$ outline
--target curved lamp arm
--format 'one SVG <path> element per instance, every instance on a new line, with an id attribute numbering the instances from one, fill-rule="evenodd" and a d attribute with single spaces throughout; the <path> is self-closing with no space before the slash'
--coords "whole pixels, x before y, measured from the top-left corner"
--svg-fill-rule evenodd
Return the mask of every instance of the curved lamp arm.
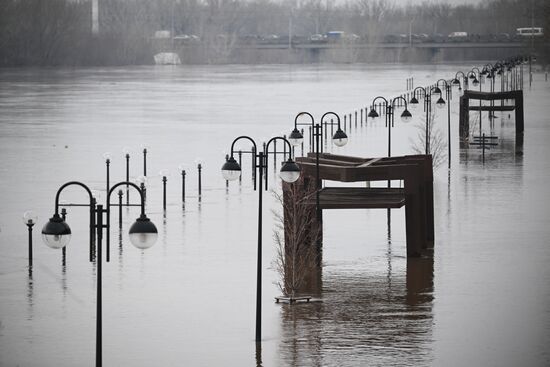
<path id="1" fill-rule="evenodd" d="M 337 125 L 339 130 L 341 127 L 341 123 L 339 115 L 334 112 L 330 111 L 323 114 L 320 121 L 321 125 L 322 125 L 324 120 L 326 116 L 331 115 L 335 116 L 337 120 Z"/>
<path id="2" fill-rule="evenodd" d="M 233 157 L 234 150 L 234 146 L 237 141 L 241 139 L 246 139 L 250 141 L 253 145 L 255 153 L 256 152 L 258 152 L 256 143 L 255 142 L 251 137 L 247 136 L 240 136 L 236 138 L 235 138 L 231 145 L 231 157 Z"/>
<path id="3" fill-rule="evenodd" d="M 381 96 L 378 96 L 374 98 L 371 104 L 371 105 L 373 108 L 375 104 L 378 99 L 382 99 L 384 101 L 386 108 L 388 105 L 388 101 L 385 97 Z"/>
<path id="4" fill-rule="evenodd" d="M 272 142 L 277 140 L 281 140 L 288 146 L 289 152 L 289 158 L 291 158 L 292 146 L 289 141 L 285 138 L 281 137 L 272 137 L 267 143 L 264 148 L 264 155 L 267 156 L 268 154 L 269 146 L 271 143 Z"/>
<path id="5" fill-rule="evenodd" d="M 434 93 L 438 93 L 440 96 L 441 97 L 442 92 L 440 88 L 436 85 L 435 86 L 431 86 L 429 90 L 429 94 L 430 96 L 435 89 L 437 91 Z"/>
<path id="6" fill-rule="evenodd" d="M 314 123 L 314 117 L 308 112 L 299 112 L 295 117 L 295 122 L 294 120 L 295 128 L 296 129 L 297 129 L 298 123 L 298 118 L 302 115 L 306 115 L 310 117 L 311 121 L 311 124 L 313 127 Z"/>
<path id="7" fill-rule="evenodd" d="M 140 195 L 141 207 L 141 214 L 145 216 L 145 206 L 143 193 L 141 189 L 135 184 L 131 182 L 123 181 L 118 183 L 111 187 L 107 196 L 107 207 L 110 208 L 110 198 L 112 193 L 115 189 L 116 188 L 120 186 L 130 186 L 136 189 Z"/>
<path id="8" fill-rule="evenodd" d="M 76 181 L 71 181 L 62 185 L 58 190 L 56 194 L 55 201 L 55 214 L 59 216 L 59 200 L 61 192 L 66 188 L 66 187 L 75 185 L 84 188 L 87 192 L 89 196 L 90 200 L 90 207 L 92 207 L 93 203 L 93 195 L 91 191 L 88 186 L 80 182 Z"/>
<path id="9" fill-rule="evenodd" d="M 413 97 L 417 97 L 416 96 L 417 89 L 418 90 L 423 92 L 423 96 L 425 97 L 427 93 L 426 94 L 426 89 L 424 87 L 420 86 L 416 87 L 413 91 Z"/>
<path id="10" fill-rule="evenodd" d="M 436 83 L 436 86 L 439 86 L 440 82 L 444 82 L 443 83 L 447 89 L 449 86 L 449 85 L 447 81 L 448 80 L 443 79 L 439 79 Z"/>
<path id="11" fill-rule="evenodd" d="M 394 98 L 393 98 L 391 102 L 391 105 L 393 109 L 395 105 L 395 102 L 400 99 L 404 101 L 405 103 L 405 110 L 407 110 L 407 103 L 406 99 L 402 96 L 398 96 Z"/>

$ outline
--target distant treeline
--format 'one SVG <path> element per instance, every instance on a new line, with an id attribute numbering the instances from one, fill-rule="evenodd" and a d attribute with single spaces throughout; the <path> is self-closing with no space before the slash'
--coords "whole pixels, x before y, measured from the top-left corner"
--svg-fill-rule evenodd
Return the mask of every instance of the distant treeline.
<path id="1" fill-rule="evenodd" d="M 490 0 L 478 5 L 458 5 L 438 4 L 427 1 L 417 6 L 397 6 L 396 2 L 381 0 L 351 0 L 338 6 L 327 0 L 99 0 L 99 33 L 92 34 L 92 1 L 64 0 L 0 0 L 0 66 L 105 65 L 151 64 L 157 47 L 153 37 L 158 30 L 171 30 L 171 36 L 192 36 L 199 40 L 203 61 L 212 63 L 224 62 L 223 56 L 229 53 L 238 40 L 249 37 L 286 36 L 290 35 L 308 37 L 333 31 L 343 31 L 374 43 L 390 35 L 408 34 L 447 35 L 452 32 L 463 31 L 472 34 L 515 34 L 516 28 L 531 26 L 532 16 L 536 27 L 544 27 L 546 40 L 550 31 L 550 0 L 535 0 L 533 9 L 529 0 Z"/>

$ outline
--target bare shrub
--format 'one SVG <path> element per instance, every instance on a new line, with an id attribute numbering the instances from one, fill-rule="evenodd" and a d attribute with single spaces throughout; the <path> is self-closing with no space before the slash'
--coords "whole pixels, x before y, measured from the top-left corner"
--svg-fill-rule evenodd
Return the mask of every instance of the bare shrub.
<path id="1" fill-rule="evenodd" d="M 305 285 L 308 276 L 311 272 L 312 267 L 317 266 L 317 255 L 316 245 L 320 237 L 320 230 L 317 225 L 314 204 L 308 202 L 314 197 L 315 189 L 313 184 L 305 185 L 306 189 L 302 190 L 304 181 L 300 179 L 299 183 L 287 184 L 285 193 L 274 193 L 275 198 L 281 205 L 282 211 L 273 211 L 277 225 L 274 231 L 274 239 L 277 251 L 273 264 L 281 279 L 276 283 L 283 294 L 288 297 L 294 297 Z"/>
<path id="2" fill-rule="evenodd" d="M 429 123 L 426 125 L 426 116 L 415 126 L 418 131 L 416 139 L 409 139 L 413 151 L 417 154 L 425 154 L 426 150 L 425 148 L 426 144 L 426 129 L 428 130 L 429 152 L 432 156 L 433 166 L 435 168 L 439 167 L 445 160 L 447 155 L 446 152 L 447 145 L 446 138 L 441 130 L 436 128 L 435 111 L 432 111 L 429 119 Z"/>

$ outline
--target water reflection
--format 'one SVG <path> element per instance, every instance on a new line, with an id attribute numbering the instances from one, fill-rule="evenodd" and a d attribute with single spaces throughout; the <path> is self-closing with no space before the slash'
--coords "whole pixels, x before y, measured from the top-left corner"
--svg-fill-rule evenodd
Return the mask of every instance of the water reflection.
<path id="1" fill-rule="evenodd" d="M 388 208 L 387 211 L 387 251 L 386 255 L 387 259 L 387 274 L 388 290 L 391 290 L 392 270 L 392 248 L 391 225 L 391 209 Z"/>
<path id="2" fill-rule="evenodd" d="M 279 347 L 281 365 L 296 366 L 315 366 L 336 365 L 340 366 L 377 365 L 398 365 L 429 364 L 432 358 L 431 348 L 433 319 L 432 309 L 433 303 L 433 258 L 407 259 L 406 274 L 393 274 L 388 278 L 379 274 L 369 274 L 358 269 L 352 272 L 334 269 L 323 276 L 323 298 L 321 302 L 317 302 L 289 305 L 281 304 L 282 338 Z"/>
<path id="3" fill-rule="evenodd" d="M 124 277 L 124 273 L 123 252 L 123 237 L 122 226 L 119 230 L 118 235 L 118 275 L 119 279 L 118 284 L 119 290 L 123 289 Z"/>
<path id="4" fill-rule="evenodd" d="M 255 351 L 255 355 L 256 367 L 262 367 L 262 353 L 261 342 L 256 342 L 255 345 L 256 346 Z"/>
<path id="5" fill-rule="evenodd" d="M 34 293 L 34 284 L 32 270 L 32 266 L 29 266 L 28 271 L 27 288 L 26 297 L 28 309 L 28 315 L 27 319 L 30 321 L 33 320 L 34 316 L 34 303 L 33 299 Z"/>

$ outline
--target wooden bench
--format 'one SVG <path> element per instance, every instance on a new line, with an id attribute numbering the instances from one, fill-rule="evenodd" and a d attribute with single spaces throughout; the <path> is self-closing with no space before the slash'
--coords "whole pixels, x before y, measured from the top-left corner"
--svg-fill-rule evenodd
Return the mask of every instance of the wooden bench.
<path id="1" fill-rule="evenodd" d="M 287 303 L 291 304 L 299 302 L 304 302 L 309 303 L 312 297 L 313 296 L 297 296 L 293 297 L 281 296 L 277 296 L 276 298 L 275 296 L 276 303 L 281 303 L 279 302 Z"/>

